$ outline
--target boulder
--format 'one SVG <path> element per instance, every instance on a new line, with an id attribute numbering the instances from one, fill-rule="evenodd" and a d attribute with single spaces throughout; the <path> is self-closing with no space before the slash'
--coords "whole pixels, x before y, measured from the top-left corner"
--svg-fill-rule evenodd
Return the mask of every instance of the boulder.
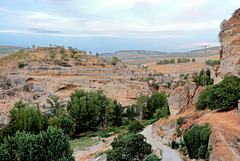
<path id="1" fill-rule="evenodd" d="M 2 113 L 0 116 L 0 131 L 4 129 L 4 128 L 8 126 L 10 119 Z"/>
<path id="2" fill-rule="evenodd" d="M 168 102 L 169 107 L 171 115 L 174 116 L 176 115 L 183 110 L 190 104 L 191 100 L 194 96 L 197 88 L 196 84 L 192 82 L 188 82 L 190 83 L 187 83 L 183 86 L 178 87 L 174 89 L 174 90 L 169 97 Z"/>

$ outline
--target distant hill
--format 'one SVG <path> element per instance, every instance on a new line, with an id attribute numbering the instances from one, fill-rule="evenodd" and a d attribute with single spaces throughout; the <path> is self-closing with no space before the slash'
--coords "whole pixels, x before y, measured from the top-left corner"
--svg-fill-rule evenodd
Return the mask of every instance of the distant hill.
<path id="1" fill-rule="evenodd" d="M 18 52 L 20 50 L 24 49 L 26 48 L 14 46 L 0 46 L 0 54 L 10 54 Z"/>
<path id="2" fill-rule="evenodd" d="M 146 60 L 149 60 L 148 63 L 156 62 L 158 60 L 162 58 L 171 58 L 182 57 L 186 58 L 195 57 L 203 57 L 204 55 L 204 49 L 199 49 L 201 50 L 195 50 L 187 52 L 165 52 L 157 51 L 139 50 L 123 50 L 112 53 L 104 53 L 100 54 L 100 57 L 102 57 L 106 59 L 112 59 L 113 56 L 117 57 L 124 62 L 128 64 L 136 65 L 137 64 L 141 64 L 142 60 L 144 62 L 146 62 Z M 206 56 L 210 56 L 215 55 L 219 53 L 219 46 L 214 47 L 208 48 L 207 48 L 206 52 Z"/>

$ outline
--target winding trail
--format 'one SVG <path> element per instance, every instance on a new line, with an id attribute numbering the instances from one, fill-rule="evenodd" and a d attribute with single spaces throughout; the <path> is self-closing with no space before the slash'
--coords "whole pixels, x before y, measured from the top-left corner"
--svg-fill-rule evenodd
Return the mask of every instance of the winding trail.
<path id="1" fill-rule="evenodd" d="M 147 138 L 147 142 L 151 144 L 153 149 L 160 149 L 158 148 L 162 149 L 163 153 L 163 156 L 162 161 L 181 161 L 181 159 L 177 152 L 169 147 L 164 145 L 157 141 L 152 138 L 152 125 L 150 125 L 146 127 L 141 133 L 142 134 Z"/>

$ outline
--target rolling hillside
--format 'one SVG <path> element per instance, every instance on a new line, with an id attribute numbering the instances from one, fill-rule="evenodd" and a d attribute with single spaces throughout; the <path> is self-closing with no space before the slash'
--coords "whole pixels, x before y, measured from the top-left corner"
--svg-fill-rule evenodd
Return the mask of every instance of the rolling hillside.
<path id="1" fill-rule="evenodd" d="M 20 50 L 24 49 L 26 48 L 14 46 L 0 46 L 0 54 L 10 54 L 18 52 Z"/>
<path id="2" fill-rule="evenodd" d="M 159 60 L 163 58 L 175 58 L 182 57 L 186 58 L 199 57 L 203 57 L 204 55 L 204 50 L 202 49 L 198 50 L 195 50 L 187 52 L 182 52 L 184 53 L 178 52 L 170 52 L 172 53 L 157 51 L 137 50 L 126 50 L 118 51 L 114 53 L 102 53 L 100 56 L 106 59 L 112 59 L 113 56 L 117 57 L 125 63 L 128 64 L 134 65 L 146 63 L 155 63 Z M 206 56 L 210 56 L 215 55 L 219 53 L 219 48 L 218 46 L 216 47 L 207 48 L 206 52 Z"/>

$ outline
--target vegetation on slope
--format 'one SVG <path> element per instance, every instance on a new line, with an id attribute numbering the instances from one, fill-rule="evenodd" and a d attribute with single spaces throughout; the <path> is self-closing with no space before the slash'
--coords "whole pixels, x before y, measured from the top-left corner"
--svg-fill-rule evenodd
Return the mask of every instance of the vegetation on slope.
<path id="1" fill-rule="evenodd" d="M 198 102 L 196 104 L 196 108 L 202 110 L 208 107 L 208 108 L 212 110 L 214 109 L 229 110 L 237 107 L 238 101 L 239 99 L 240 101 L 240 93 L 239 95 L 240 87 L 240 78 L 236 76 L 230 76 L 225 78 L 218 84 L 214 84 L 216 85 L 209 86 L 203 91 L 200 94 Z"/>

